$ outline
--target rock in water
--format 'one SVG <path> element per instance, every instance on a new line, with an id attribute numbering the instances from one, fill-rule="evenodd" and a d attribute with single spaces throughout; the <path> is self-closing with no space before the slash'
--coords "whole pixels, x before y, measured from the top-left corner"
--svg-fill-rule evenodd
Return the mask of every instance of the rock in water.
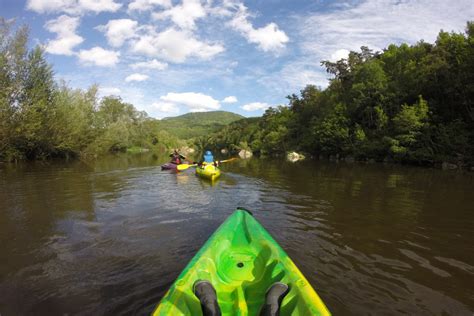
<path id="1" fill-rule="evenodd" d="M 239 153 L 239 157 L 243 159 L 246 159 L 252 157 L 252 155 L 253 155 L 251 151 L 243 150 L 242 149 Z"/>
<path id="2" fill-rule="evenodd" d="M 294 162 L 305 159 L 305 156 L 302 154 L 294 152 L 291 152 L 287 154 L 287 160 Z"/>

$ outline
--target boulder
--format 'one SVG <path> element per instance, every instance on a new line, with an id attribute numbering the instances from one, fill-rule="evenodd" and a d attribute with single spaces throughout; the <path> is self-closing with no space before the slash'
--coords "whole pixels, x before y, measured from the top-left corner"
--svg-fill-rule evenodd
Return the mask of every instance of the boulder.
<path id="1" fill-rule="evenodd" d="M 345 156 L 345 161 L 349 163 L 353 163 L 355 162 L 355 158 L 352 156 L 347 156 L 346 158 Z"/>
<path id="2" fill-rule="evenodd" d="M 294 152 L 289 152 L 287 155 L 287 160 L 291 162 L 294 162 L 305 159 L 305 156 L 302 154 Z"/>
<path id="3" fill-rule="evenodd" d="M 196 151 L 192 148 L 187 146 L 183 146 L 185 147 L 180 148 L 179 152 L 184 155 L 188 155 L 193 153 Z"/>
<path id="4" fill-rule="evenodd" d="M 241 150 L 238 155 L 239 155 L 240 158 L 245 159 L 249 158 L 253 156 L 252 152 L 247 150 Z"/>
<path id="5" fill-rule="evenodd" d="M 447 162 L 443 162 L 442 165 L 442 169 L 445 170 L 453 170 L 458 168 L 459 167 L 455 164 Z"/>

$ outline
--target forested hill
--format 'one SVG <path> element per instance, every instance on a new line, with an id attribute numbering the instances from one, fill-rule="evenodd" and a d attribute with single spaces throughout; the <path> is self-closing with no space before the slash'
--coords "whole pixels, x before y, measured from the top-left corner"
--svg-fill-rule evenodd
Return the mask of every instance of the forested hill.
<path id="1" fill-rule="evenodd" d="M 350 52 L 349 57 L 336 62 L 321 61 L 332 78 L 328 87 L 324 89 L 309 85 L 298 94 L 289 95 L 289 105 L 268 109 L 260 120 L 226 128 L 212 136 L 204 146 L 217 148 L 228 148 L 249 147 L 252 151 L 263 154 L 280 154 L 292 150 L 298 150 L 317 156 L 331 156 L 353 160 L 395 161 L 428 165 L 447 162 L 463 167 L 474 168 L 474 22 L 467 22 L 466 33 L 452 33 L 441 31 L 433 44 L 421 41 L 415 44 L 390 45 L 380 53 L 363 46 L 360 51 Z"/>
<path id="2" fill-rule="evenodd" d="M 223 111 L 212 111 L 210 112 L 199 112 L 189 113 L 179 116 L 165 118 L 159 121 L 159 127 L 169 133 L 182 139 L 188 139 L 203 136 L 217 131 L 221 129 L 225 126 L 240 119 L 245 118 L 242 116 L 231 112 Z"/>

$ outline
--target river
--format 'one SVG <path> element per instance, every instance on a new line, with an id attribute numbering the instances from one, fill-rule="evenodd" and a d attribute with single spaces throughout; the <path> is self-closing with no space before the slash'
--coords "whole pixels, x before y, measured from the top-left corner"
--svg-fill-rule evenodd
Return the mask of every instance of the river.
<path id="1" fill-rule="evenodd" d="M 0 315 L 145 315 L 150 313 L 183 268 L 221 222 L 239 206 L 247 207 L 288 253 L 335 315 L 391 315 L 400 314 L 423 315 L 472 315 L 474 308 L 474 175 L 395 165 L 306 161 L 293 164 L 285 161 L 252 159 L 234 161 L 222 165 L 223 177 L 213 185 L 195 176 L 192 169 L 178 174 L 160 170 L 160 166 L 167 158 L 148 155 L 110 157 L 93 162 L 44 162 L 0 165 Z"/>

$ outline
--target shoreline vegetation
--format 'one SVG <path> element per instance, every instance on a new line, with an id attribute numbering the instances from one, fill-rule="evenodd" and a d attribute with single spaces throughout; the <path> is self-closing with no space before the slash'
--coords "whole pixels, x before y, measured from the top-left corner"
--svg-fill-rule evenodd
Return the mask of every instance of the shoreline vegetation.
<path id="1" fill-rule="evenodd" d="M 345 60 L 320 62 L 332 76 L 326 89 L 307 85 L 300 93 L 288 96 L 289 105 L 268 108 L 262 117 L 237 119 L 230 118 L 233 122 L 220 126 L 210 121 L 208 130 L 204 125 L 199 127 L 200 135 L 186 140 L 172 132 L 180 123 L 172 122 L 173 129 L 166 129 L 164 124 L 116 96 L 98 97 L 98 87 L 94 85 L 86 90 L 72 89 L 64 82 L 55 82 L 51 64 L 47 63 L 41 46 L 28 49 L 28 31 L 26 26 L 15 28 L 14 23 L 0 18 L 0 162 L 57 158 L 71 158 L 90 159 L 109 153 L 125 152 L 130 153 L 155 152 L 188 146 L 192 146 L 198 151 L 209 148 L 234 154 L 241 150 L 248 150 L 259 156 L 282 156 L 291 151 L 301 152 L 310 157 L 349 161 L 379 161 L 443 167 L 449 169 L 459 168 L 472 170 L 474 166 L 474 22 L 468 22 L 465 33 L 440 32 L 434 45 L 421 41 L 413 45 L 390 45 L 381 52 L 374 52 L 365 46 L 358 52 L 352 51 Z M 193 131 L 183 130 L 183 135 L 189 135 Z"/>
<path id="2" fill-rule="evenodd" d="M 221 131 L 210 136 L 208 142 L 213 148 L 247 149 L 259 155 L 275 155 L 282 156 L 291 151 L 301 152 L 309 156 L 334 160 L 378 162 L 389 162 L 429 166 L 439 166 L 445 169 L 474 169 L 474 23 L 468 21 L 465 34 L 440 32 L 435 43 L 431 44 L 421 41 L 414 45 L 390 45 L 381 52 L 374 52 L 365 46 L 358 52 L 350 52 L 348 58 L 336 62 L 326 61 L 320 62 L 332 76 L 328 87 L 324 89 L 309 85 L 301 91 L 300 95 L 293 94 L 288 97 L 290 104 L 267 109 L 261 118 L 251 118 L 232 123 Z"/>

